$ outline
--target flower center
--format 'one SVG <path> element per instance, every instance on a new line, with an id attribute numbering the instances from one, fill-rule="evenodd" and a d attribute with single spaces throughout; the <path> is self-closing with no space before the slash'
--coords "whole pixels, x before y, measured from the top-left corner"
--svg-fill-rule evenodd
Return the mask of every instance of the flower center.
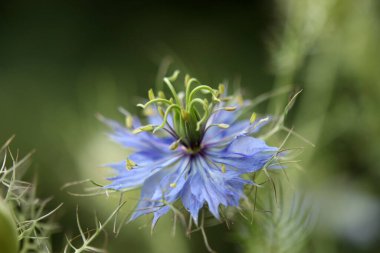
<path id="1" fill-rule="evenodd" d="M 198 154 L 200 151 L 201 153 L 202 147 L 200 146 L 192 148 L 185 148 L 186 153 L 192 155 Z"/>
<path id="2" fill-rule="evenodd" d="M 150 89 L 148 94 L 149 100 L 146 104 L 137 104 L 145 110 L 156 111 L 162 118 L 162 122 L 159 126 L 150 124 L 135 129 L 134 133 L 146 131 L 151 131 L 154 133 L 161 130 L 172 136 L 175 140 L 170 146 L 170 149 L 175 150 L 181 143 L 185 148 L 187 153 L 191 154 L 195 154 L 201 151 L 201 143 L 205 134 L 210 127 L 216 126 L 220 128 L 227 128 L 230 126 L 224 123 L 207 125 L 207 122 L 211 115 L 219 110 L 233 111 L 237 108 L 233 106 L 226 107 L 216 106 L 223 101 L 227 101 L 231 98 L 224 97 L 224 85 L 220 84 L 218 89 L 214 89 L 209 86 L 200 84 L 196 79 L 186 75 L 184 80 L 185 86 L 185 92 L 177 93 L 172 84 L 180 73 L 176 70 L 172 76 L 164 78 L 164 82 L 170 91 L 171 96 L 168 100 L 163 91 L 158 91 L 157 95 Z M 192 88 L 193 84 L 198 84 Z"/>

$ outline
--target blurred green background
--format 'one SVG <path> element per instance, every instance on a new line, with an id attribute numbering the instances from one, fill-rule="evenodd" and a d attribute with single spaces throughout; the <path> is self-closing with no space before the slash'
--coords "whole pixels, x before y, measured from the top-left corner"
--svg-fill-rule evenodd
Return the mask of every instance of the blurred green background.
<path id="1" fill-rule="evenodd" d="M 303 91 L 288 120 L 288 125 L 317 145 L 313 148 L 294 137 L 289 145 L 306 147 L 300 158 L 303 171 L 292 173 L 293 181 L 303 191 L 313 194 L 319 204 L 320 218 L 308 244 L 308 252 L 377 252 L 380 247 L 380 188 L 378 183 L 380 179 L 379 145 L 380 141 L 380 50 L 380 2 L 375 0 L 335 0 L 207 1 L 176 2 L 138 1 L 69 1 L 17 0 L 0 2 L 0 141 L 5 142 L 12 134 L 17 135 L 12 148 L 19 148 L 22 155 L 36 148 L 29 177 L 37 173 L 40 197 L 54 196 L 51 207 L 61 202 L 65 203 L 58 216 L 62 229 L 54 238 L 56 252 L 64 241 L 63 233 L 76 235 L 75 208 L 78 203 L 85 227 L 94 227 L 91 223 L 96 209 L 100 217 L 105 217 L 116 206 L 114 199 L 72 197 L 59 188 L 67 182 L 88 178 L 100 180 L 110 174 L 109 170 L 99 167 L 104 163 L 124 159 L 125 152 L 105 137 L 106 128 L 94 117 L 96 113 L 123 120 L 116 108 L 122 106 L 133 112 L 137 112 L 135 105 L 155 83 L 160 64 L 166 61 L 208 84 L 217 84 L 225 79 L 240 83 L 248 98 L 288 85 Z M 198 233 L 189 241 L 181 231 L 172 239 L 170 219 L 164 219 L 152 237 L 146 220 L 124 226 L 118 239 L 109 234 L 107 249 L 111 252 L 207 252 Z M 223 226 L 209 228 L 209 241 L 218 252 L 257 252 L 252 245 L 242 243 L 235 238 L 239 231 L 230 231 Z M 265 104 L 261 112 L 276 113 L 286 101 L 288 95 Z"/>

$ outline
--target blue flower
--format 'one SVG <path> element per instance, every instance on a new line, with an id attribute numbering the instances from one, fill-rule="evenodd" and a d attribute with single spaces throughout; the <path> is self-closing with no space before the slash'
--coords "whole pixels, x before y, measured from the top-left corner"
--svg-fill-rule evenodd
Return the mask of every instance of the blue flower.
<path id="1" fill-rule="evenodd" d="M 245 197 L 244 192 L 244 186 L 254 184 L 243 175 L 258 171 L 266 165 L 279 150 L 275 147 L 270 147 L 262 140 L 252 136 L 269 121 L 269 117 L 257 120 L 254 113 L 250 119 L 241 120 L 250 105 L 250 101 L 243 101 L 240 96 L 228 97 L 222 84 L 217 90 L 205 85 L 201 85 L 194 79 L 186 76 L 185 81 L 186 92 L 178 94 L 171 83 L 178 77 L 177 71 L 173 76 L 164 79 L 171 93 L 171 98 L 167 99 L 161 90 L 156 97 L 152 90 L 149 91 L 149 100 L 144 104 L 137 105 L 143 108 L 147 116 L 147 125 L 142 125 L 137 117 L 132 117 L 128 112 L 123 111 L 126 117 L 126 126 L 111 120 L 103 119 L 113 130 L 110 138 L 132 151 L 127 160 L 108 165 L 116 170 L 116 176 L 108 179 L 112 182 L 105 187 L 112 189 L 124 191 L 141 187 L 141 197 L 131 219 L 150 213 L 154 213 L 153 226 L 161 216 L 167 213 L 173 204 L 181 204 L 190 214 L 197 225 L 200 210 L 207 207 L 215 218 L 220 219 L 219 206 L 239 206 L 240 200 Z"/>

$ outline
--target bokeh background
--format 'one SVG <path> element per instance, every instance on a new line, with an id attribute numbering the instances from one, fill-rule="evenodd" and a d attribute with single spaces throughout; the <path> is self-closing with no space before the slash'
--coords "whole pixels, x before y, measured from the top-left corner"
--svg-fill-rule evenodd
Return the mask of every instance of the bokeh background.
<path id="1" fill-rule="evenodd" d="M 99 165 L 125 158 L 125 151 L 109 141 L 105 134 L 107 130 L 95 117 L 96 112 L 123 121 L 116 108 L 122 106 L 133 112 L 137 112 L 135 105 L 157 81 L 160 66 L 171 63 L 170 69 L 178 68 L 196 77 L 204 83 L 216 85 L 226 79 L 233 83 L 239 83 L 247 97 L 290 86 L 289 94 L 271 100 L 258 109 L 262 113 L 278 113 L 293 89 L 303 89 L 286 123 L 315 144 L 314 148 L 296 138 L 292 138 L 289 145 L 306 147 L 300 158 L 303 170 L 291 174 L 290 180 L 302 191 L 312 194 L 320 214 L 316 227 L 309 239 L 306 252 L 378 252 L 380 245 L 380 159 L 380 68 L 380 2 L 375 0 L 323 0 L 213 1 L 164 2 L 152 1 L 72 1 L 16 0 L 0 2 L 0 142 L 5 142 L 12 134 L 17 135 L 12 146 L 23 154 L 36 150 L 28 177 L 38 176 L 38 194 L 43 198 L 53 196 L 52 207 L 63 201 L 64 205 L 56 216 L 62 229 L 53 238 L 56 252 L 64 243 L 64 234 L 76 234 L 75 208 L 78 204 L 84 226 L 91 228 L 95 210 L 102 219 L 115 208 L 116 199 L 101 197 L 74 197 L 59 188 L 65 183 L 88 178 L 99 180 L 112 173 Z M 108 236 L 108 252 L 206 252 L 200 234 L 195 234 L 189 241 L 180 230 L 171 238 L 171 219 L 164 219 L 151 237 L 147 219 L 126 225 L 118 237 Z M 228 230 L 224 225 L 209 228 L 209 241 L 218 252 L 258 252 L 253 244 L 239 239 L 239 229 Z"/>

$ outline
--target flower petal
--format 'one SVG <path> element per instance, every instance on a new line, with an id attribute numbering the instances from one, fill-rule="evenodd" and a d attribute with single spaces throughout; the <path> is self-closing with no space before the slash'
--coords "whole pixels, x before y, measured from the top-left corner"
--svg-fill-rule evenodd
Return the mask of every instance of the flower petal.
<path id="1" fill-rule="evenodd" d="M 240 199 L 243 195 L 243 188 L 245 184 L 250 183 L 249 181 L 241 179 L 238 173 L 232 172 L 223 173 L 209 158 L 203 157 L 195 157 L 191 165 L 191 173 L 189 176 L 188 183 L 184 188 L 182 195 L 182 203 L 192 216 L 197 225 L 199 210 L 205 202 L 207 203 L 210 211 L 214 216 L 215 218 L 220 219 L 219 208 L 220 205 L 228 206 L 231 205 L 237 206 Z"/>
<path id="2" fill-rule="evenodd" d="M 177 155 L 172 155 L 172 156 L 158 161 L 150 162 L 148 158 L 146 163 L 142 164 L 137 164 L 133 169 L 127 169 L 126 160 L 119 163 L 112 164 L 107 165 L 117 171 L 117 176 L 108 179 L 113 182 L 105 187 L 106 188 L 118 190 L 128 190 L 136 188 L 142 185 L 147 178 L 153 173 L 170 165 L 176 161 L 180 157 Z"/>
<path id="3" fill-rule="evenodd" d="M 242 136 L 235 139 L 228 147 L 223 150 L 220 150 L 211 148 L 205 152 L 211 157 L 214 162 L 229 165 L 233 167 L 242 174 L 254 172 L 264 167 L 264 166 L 276 153 L 278 149 L 267 145 L 262 140 L 247 136 Z"/>
<path id="4" fill-rule="evenodd" d="M 180 196 L 181 191 L 186 182 L 185 178 L 184 176 L 189 165 L 189 157 L 183 157 L 179 158 L 177 157 L 175 161 L 170 166 L 166 165 L 160 170 L 148 177 L 144 182 L 141 194 L 140 200 L 135 211 L 130 219 L 130 221 L 135 219 L 144 214 L 158 211 L 165 207 L 165 209 L 157 213 L 157 214 L 154 220 L 156 222 L 160 216 L 164 214 L 168 211 L 167 207 L 167 203 L 172 203 L 176 201 Z M 174 187 L 170 184 L 176 183 Z"/>

